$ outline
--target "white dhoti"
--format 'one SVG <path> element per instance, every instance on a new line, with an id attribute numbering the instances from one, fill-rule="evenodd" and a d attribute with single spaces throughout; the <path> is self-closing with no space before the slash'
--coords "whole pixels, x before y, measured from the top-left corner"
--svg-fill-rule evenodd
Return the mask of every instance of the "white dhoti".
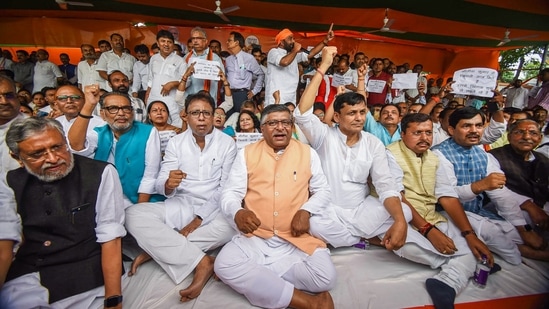
<path id="1" fill-rule="evenodd" d="M 173 281 L 178 284 L 191 273 L 204 256 L 204 252 L 218 247 L 229 241 L 236 232 L 226 221 L 219 212 L 209 223 L 198 228 L 186 237 L 166 224 L 164 203 L 140 203 L 126 209 L 126 228 L 136 239 L 140 247 L 152 257 L 164 270 Z M 189 219 L 185 224 L 191 223 Z"/>
<path id="2" fill-rule="evenodd" d="M 286 308 L 290 303 L 295 289 L 316 293 L 330 290 L 334 287 L 337 275 L 328 249 L 318 249 L 310 256 L 284 240 L 275 236 L 269 239 L 264 239 L 254 236 L 249 238 L 243 235 L 236 235 L 233 240 L 225 245 L 215 260 L 214 270 L 216 274 L 222 281 L 247 298 L 252 305 L 267 308 Z"/>
<path id="3" fill-rule="evenodd" d="M 369 195 L 360 206 L 352 208 L 345 208 L 334 205 L 333 204 L 326 208 L 326 212 L 321 215 L 313 215 L 311 218 L 310 231 L 312 235 L 323 240 L 335 247 L 350 246 L 359 242 L 361 238 L 369 239 L 383 234 L 391 227 L 394 222 L 390 215 L 378 198 Z M 411 221 L 412 217 L 411 211 L 407 205 L 401 204 L 406 222 Z"/>

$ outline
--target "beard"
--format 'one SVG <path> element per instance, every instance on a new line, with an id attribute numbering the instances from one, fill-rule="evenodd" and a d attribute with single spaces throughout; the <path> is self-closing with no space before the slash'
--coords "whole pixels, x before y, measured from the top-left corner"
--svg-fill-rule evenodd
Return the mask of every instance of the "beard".
<path id="1" fill-rule="evenodd" d="M 46 173 L 46 169 L 52 166 L 52 165 L 48 163 L 44 163 L 41 167 L 41 173 L 35 173 L 24 163 L 25 168 L 28 173 L 36 177 L 41 181 L 46 182 L 53 182 L 61 179 L 65 177 L 73 170 L 74 166 L 74 157 L 72 152 L 69 152 L 70 157 L 70 161 L 65 171 L 61 171 L 52 173 Z M 58 164 L 68 163 L 64 160 L 59 160 Z"/>
<path id="2" fill-rule="evenodd" d="M 119 87 L 115 89 L 113 87 L 113 90 L 121 93 L 128 94 L 129 88 L 125 86 L 122 85 L 120 86 Z"/>
<path id="3" fill-rule="evenodd" d="M 110 128 L 113 132 L 124 132 L 131 128 L 132 124 L 132 121 L 128 120 L 128 122 L 124 124 L 108 123 L 108 124 Z"/>
<path id="4" fill-rule="evenodd" d="M 292 51 L 294 47 L 294 43 L 288 44 L 285 42 L 282 44 L 284 45 L 284 49 L 288 52 L 291 52 Z"/>

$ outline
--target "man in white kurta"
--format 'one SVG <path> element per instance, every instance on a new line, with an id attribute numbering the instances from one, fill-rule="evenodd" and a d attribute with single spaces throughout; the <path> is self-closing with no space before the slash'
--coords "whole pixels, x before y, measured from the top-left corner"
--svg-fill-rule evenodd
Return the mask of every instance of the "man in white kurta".
<path id="1" fill-rule="evenodd" d="M 25 115 L 19 112 L 20 106 L 19 100 L 17 98 L 15 81 L 6 76 L 0 75 L 0 99 L 0 173 L 8 172 L 10 170 L 20 167 L 19 163 L 10 155 L 10 152 L 5 140 L 6 133 L 12 123 L 16 120 L 25 118 Z"/>
<path id="2" fill-rule="evenodd" d="M 102 53 L 97 62 L 96 69 L 102 79 L 106 81 L 108 80 L 108 75 L 114 71 L 119 70 L 127 76 L 131 85 L 133 80 L 133 66 L 136 60 L 132 55 L 124 52 L 124 38 L 119 34 L 113 33 L 110 37 L 113 49 Z M 106 84 L 106 90 L 111 91 L 110 85 Z"/>
<path id="3" fill-rule="evenodd" d="M 61 81 L 63 76 L 58 66 L 48 60 L 49 55 L 47 51 L 43 49 L 39 49 L 37 52 L 37 61 L 34 67 L 33 84 L 33 93 L 40 91 L 45 87 L 57 87 L 59 81 Z"/>
<path id="4" fill-rule="evenodd" d="M 149 69 L 148 75 L 147 92 L 145 96 L 147 105 L 155 101 L 163 101 L 168 107 L 170 116 L 171 124 L 181 128 L 182 122 L 179 113 L 182 107 L 176 103 L 175 96 L 179 82 L 186 70 L 187 66 L 183 58 L 178 55 L 174 50 L 173 36 L 168 30 L 160 30 L 157 35 L 157 43 L 160 49 L 160 52 L 152 56 L 148 65 Z"/>
<path id="5" fill-rule="evenodd" d="M 220 196 L 236 154 L 236 147 L 232 138 L 213 127 L 214 100 L 208 94 L 199 93 L 188 98 L 188 103 L 185 110 L 188 116 L 189 130 L 170 139 L 165 152 L 164 159 L 156 184 L 157 190 L 167 197 L 165 203 L 144 203 L 136 205 L 127 210 L 126 225 L 128 230 L 136 239 L 139 245 L 146 253 L 137 258 L 131 269 L 134 273 L 138 265 L 152 257 L 177 285 L 196 268 L 194 280 L 188 288 L 180 292 L 182 302 L 199 296 L 203 286 L 213 271 L 213 258 L 204 254 L 205 251 L 219 247 L 229 241 L 235 232 L 219 212 Z"/>
<path id="6" fill-rule="evenodd" d="M 252 305 L 267 308 L 312 308 L 321 303 L 326 308 L 333 308 L 333 302 L 328 292 L 335 284 L 336 273 L 327 248 L 322 241 L 309 235 L 309 217 L 322 214 L 329 203 L 330 190 L 322 170 L 319 157 L 311 148 L 291 138 L 293 123 L 291 113 L 284 105 L 270 105 L 263 110 L 261 123 L 264 139 L 249 145 L 239 151 L 221 198 L 222 211 L 232 225 L 242 233 L 236 236 L 222 249 L 215 262 L 215 273 L 221 280 L 246 297 Z M 320 294 L 314 296 L 305 293 L 301 290 Z"/>

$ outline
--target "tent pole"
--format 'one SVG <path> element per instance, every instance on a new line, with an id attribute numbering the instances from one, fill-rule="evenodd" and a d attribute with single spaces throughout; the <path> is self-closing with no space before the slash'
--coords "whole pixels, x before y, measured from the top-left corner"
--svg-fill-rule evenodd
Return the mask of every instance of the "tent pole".
<path id="1" fill-rule="evenodd" d="M 539 68 L 540 72 L 544 67 L 545 62 L 547 57 L 547 52 L 549 48 L 549 44 L 548 44 L 546 45 L 545 46 L 544 51 L 542 55 L 542 58 L 540 64 L 540 70 Z M 537 85 L 538 87 L 541 81 L 538 78 Z"/>

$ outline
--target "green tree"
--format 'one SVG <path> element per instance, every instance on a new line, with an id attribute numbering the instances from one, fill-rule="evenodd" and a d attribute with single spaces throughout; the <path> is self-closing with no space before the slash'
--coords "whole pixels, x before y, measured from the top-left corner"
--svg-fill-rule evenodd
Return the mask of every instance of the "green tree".
<path id="1" fill-rule="evenodd" d="M 539 59 L 543 58 L 543 53 L 545 48 L 544 44 L 539 46 L 529 46 L 511 50 L 502 51 L 500 54 L 500 62 L 499 60 L 501 81 L 506 82 L 511 82 L 515 79 L 518 78 L 524 69 L 526 79 L 536 76 L 541 63 L 537 58 L 527 57 L 528 56 L 539 55 Z"/>

